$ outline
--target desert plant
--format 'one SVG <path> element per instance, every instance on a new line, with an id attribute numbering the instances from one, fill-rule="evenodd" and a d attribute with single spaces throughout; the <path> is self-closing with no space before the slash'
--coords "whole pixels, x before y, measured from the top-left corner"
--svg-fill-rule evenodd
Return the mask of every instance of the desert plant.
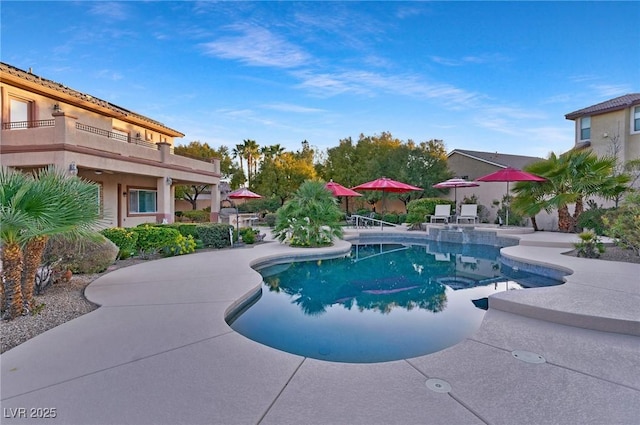
<path id="1" fill-rule="evenodd" d="M 603 216 L 610 210 L 603 208 L 593 208 L 583 212 L 578 218 L 577 223 L 577 227 L 580 229 L 588 229 L 594 231 L 598 235 L 604 235 L 606 230 L 604 225 Z"/>
<path id="2" fill-rule="evenodd" d="M 33 306 L 33 291 L 37 270 L 41 262 L 43 252 L 48 237 L 58 234 L 77 235 L 87 235 L 92 227 L 100 222 L 101 212 L 96 201 L 96 185 L 76 177 L 69 177 L 65 171 L 50 167 L 37 171 L 30 175 L 24 174 L 18 171 L 3 167 L 0 173 L 0 240 L 3 246 L 2 253 L 3 275 L 2 289 L 0 293 L 0 307 L 8 319 L 14 318 Z"/>
<path id="3" fill-rule="evenodd" d="M 340 224 L 343 214 L 338 207 L 336 198 L 325 187 L 323 183 L 315 181 L 305 181 L 293 195 L 292 199 L 286 202 L 277 212 L 275 232 L 276 237 L 282 242 L 288 241 L 293 246 L 322 246 L 331 245 L 333 237 L 342 237 L 342 228 Z"/>
<path id="4" fill-rule="evenodd" d="M 640 192 L 632 192 L 626 198 L 618 210 L 608 211 L 603 217 L 606 235 L 615 239 L 618 245 L 628 249 L 632 249 L 637 255 L 640 255 Z"/>
<path id="5" fill-rule="evenodd" d="M 577 251 L 577 257 L 594 258 L 598 258 L 601 254 L 605 252 L 604 244 L 600 240 L 597 234 L 590 232 L 583 232 L 578 235 L 581 240 L 580 242 L 574 244 Z"/>

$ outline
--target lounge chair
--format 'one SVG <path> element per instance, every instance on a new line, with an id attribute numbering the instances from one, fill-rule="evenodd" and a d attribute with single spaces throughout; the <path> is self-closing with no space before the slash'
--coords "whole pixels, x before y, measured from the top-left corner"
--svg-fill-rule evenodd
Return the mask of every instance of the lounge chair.
<path id="1" fill-rule="evenodd" d="M 434 214 L 430 216 L 430 222 L 433 223 L 438 221 L 436 220 L 444 220 L 444 223 L 448 223 L 450 218 L 451 205 L 447 204 L 440 205 L 436 205 Z"/>
<path id="2" fill-rule="evenodd" d="M 479 206 L 476 204 L 462 204 L 460 215 L 457 216 L 456 222 L 458 223 L 462 220 L 469 220 L 474 222 L 472 223 L 477 223 L 478 219 L 477 211 Z"/>

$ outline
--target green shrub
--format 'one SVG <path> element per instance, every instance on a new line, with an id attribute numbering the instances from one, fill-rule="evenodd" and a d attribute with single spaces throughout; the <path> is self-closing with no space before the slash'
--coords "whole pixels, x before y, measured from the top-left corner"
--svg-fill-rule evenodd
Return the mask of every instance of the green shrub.
<path id="1" fill-rule="evenodd" d="M 605 234 L 605 227 L 603 217 L 610 209 L 598 208 L 594 208 L 585 211 L 580 214 L 577 221 L 577 225 L 579 229 L 589 229 L 595 232 L 596 234 L 601 236 Z"/>
<path id="2" fill-rule="evenodd" d="M 115 262 L 119 249 L 114 243 L 101 234 L 97 233 L 89 238 L 70 239 L 59 236 L 52 236 L 47 242 L 42 259 L 43 263 L 55 264 L 56 272 L 70 270 L 74 273 L 81 274 L 85 274 L 98 273 L 102 272 Z"/>
<path id="3" fill-rule="evenodd" d="M 407 212 L 406 221 L 414 228 L 418 228 L 422 223 L 426 221 L 426 216 L 434 214 L 436 205 L 453 205 L 455 202 L 439 198 L 421 198 L 409 202 L 407 206 Z"/>
<path id="4" fill-rule="evenodd" d="M 398 222 L 398 214 L 392 213 L 385 213 L 382 219 L 383 221 L 395 224 L 399 223 Z"/>
<path id="5" fill-rule="evenodd" d="M 243 242 L 247 244 L 251 244 L 255 243 L 255 233 L 252 228 L 246 227 L 248 228 L 244 228 L 240 229 L 240 234 Z"/>
<path id="6" fill-rule="evenodd" d="M 117 256 L 118 259 L 126 259 L 135 254 L 138 234 L 129 229 L 117 227 L 113 228 L 103 229 L 100 233 L 114 243 L 119 249 Z"/>
<path id="7" fill-rule="evenodd" d="M 594 258 L 598 258 L 601 254 L 605 252 L 604 244 L 600 241 L 599 236 L 592 232 L 583 232 L 578 235 L 581 240 L 579 243 L 575 243 L 574 245 L 577 251 L 577 257 Z"/>
<path id="8" fill-rule="evenodd" d="M 274 213 L 267 213 L 264 218 L 268 226 L 272 228 L 275 226 L 277 215 Z"/>
<path id="9" fill-rule="evenodd" d="M 640 192 L 635 192 L 629 194 L 623 203 L 618 209 L 607 212 L 602 218 L 606 229 L 606 235 L 616 239 L 617 244 L 625 248 L 633 250 L 636 255 L 640 255 Z"/>
<path id="10" fill-rule="evenodd" d="M 229 231 L 233 229 L 233 227 L 227 224 L 221 223 L 203 223 L 196 226 L 198 237 L 202 242 L 205 247 L 221 248 L 230 246 Z"/>
<path id="11" fill-rule="evenodd" d="M 407 218 L 407 214 L 398 214 L 398 224 L 402 224 L 406 222 Z"/>
<path id="12" fill-rule="evenodd" d="M 271 212 L 275 212 L 281 205 L 280 200 L 276 197 L 269 198 L 263 198 L 252 200 L 248 200 L 238 205 L 239 212 L 248 213 Z"/>
<path id="13" fill-rule="evenodd" d="M 189 210 L 182 212 L 182 218 L 190 220 L 194 222 L 199 223 L 209 222 L 210 218 L 210 212 L 203 210 Z"/>
<path id="14" fill-rule="evenodd" d="M 196 242 L 192 235 L 186 236 L 179 234 L 177 239 L 173 245 L 163 247 L 163 254 L 166 256 L 171 256 L 182 255 L 191 253 L 195 252 L 196 248 Z"/>
<path id="15" fill-rule="evenodd" d="M 158 225 L 160 226 L 164 226 L 178 230 L 180 234 L 186 237 L 190 236 L 196 239 L 198 236 L 196 228 L 196 223 L 174 223 L 170 224 L 161 225 L 163 224 Z"/>
<path id="16" fill-rule="evenodd" d="M 143 224 L 132 229 L 138 236 L 136 247 L 139 254 L 144 257 L 156 253 L 165 252 L 165 249 L 176 245 L 182 236 L 178 230 L 164 226 L 158 226 L 146 224 Z"/>

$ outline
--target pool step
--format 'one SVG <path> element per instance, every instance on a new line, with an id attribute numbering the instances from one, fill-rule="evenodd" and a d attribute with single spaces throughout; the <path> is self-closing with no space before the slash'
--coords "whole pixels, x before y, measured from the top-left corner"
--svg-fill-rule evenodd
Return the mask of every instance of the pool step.
<path id="1" fill-rule="evenodd" d="M 584 285 L 566 283 L 555 287 L 533 288 L 524 290 L 503 292 L 489 296 L 489 309 L 499 310 L 527 317 L 569 326 L 601 331 L 640 336 L 640 317 L 637 307 L 640 303 L 639 295 L 603 289 Z M 615 305 L 616 309 L 612 313 L 610 305 Z M 600 299 L 602 302 L 593 302 Z"/>

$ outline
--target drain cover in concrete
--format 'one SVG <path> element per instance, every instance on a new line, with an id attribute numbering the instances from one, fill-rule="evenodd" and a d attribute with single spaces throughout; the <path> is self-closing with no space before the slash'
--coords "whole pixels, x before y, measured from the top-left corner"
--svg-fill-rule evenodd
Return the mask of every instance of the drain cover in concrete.
<path id="1" fill-rule="evenodd" d="M 443 380 L 435 378 L 434 378 L 426 380 L 426 384 L 427 388 L 431 389 L 433 391 L 441 393 L 446 393 L 450 392 L 452 388 L 450 384 L 447 382 Z"/>
<path id="2" fill-rule="evenodd" d="M 521 350 L 512 350 L 512 356 L 517 359 L 529 363 L 538 364 L 545 363 L 546 359 L 542 356 L 538 354 L 532 352 Z"/>

